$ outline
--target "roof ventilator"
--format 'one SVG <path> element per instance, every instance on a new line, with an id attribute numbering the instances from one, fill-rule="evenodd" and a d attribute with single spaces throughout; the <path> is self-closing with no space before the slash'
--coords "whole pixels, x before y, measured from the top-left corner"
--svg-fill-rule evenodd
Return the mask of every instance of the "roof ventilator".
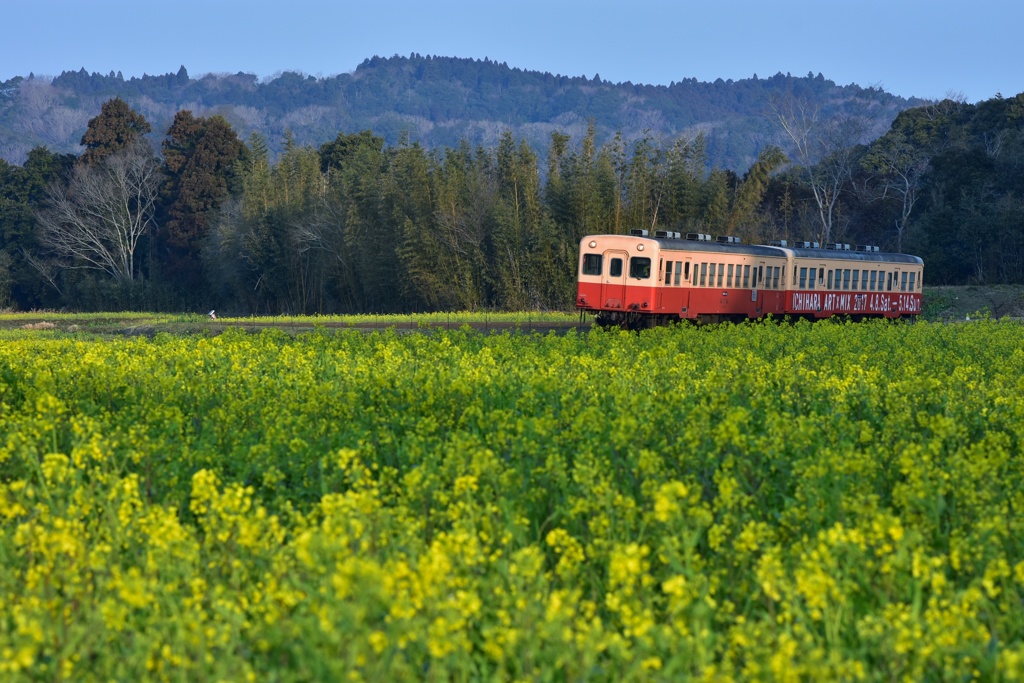
<path id="1" fill-rule="evenodd" d="M 631 236 L 642 237 L 647 237 L 649 234 L 648 230 L 644 229 L 630 229 L 629 233 Z"/>
<path id="2" fill-rule="evenodd" d="M 697 233 L 686 233 L 686 240 L 699 241 L 711 241 L 711 237 L 709 234 Z"/>
<path id="3" fill-rule="evenodd" d="M 718 243 L 729 244 L 740 244 L 741 242 L 740 238 L 732 236 L 720 235 L 716 237 Z"/>

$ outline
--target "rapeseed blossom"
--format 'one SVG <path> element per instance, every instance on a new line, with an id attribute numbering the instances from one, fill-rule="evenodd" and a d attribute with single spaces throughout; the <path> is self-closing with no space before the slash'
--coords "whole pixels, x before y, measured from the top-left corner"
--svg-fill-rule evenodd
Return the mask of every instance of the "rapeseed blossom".
<path id="1" fill-rule="evenodd" d="M 400 335 L 395 331 L 249 335 L 232 329 L 217 337 L 94 340 L 46 333 L 10 336 L 0 349 L 0 676 L 5 680 L 873 680 L 1024 680 L 1024 463 L 1024 327 L 986 320 L 973 325 L 798 323 L 556 335 L 482 335 L 466 330 Z"/>

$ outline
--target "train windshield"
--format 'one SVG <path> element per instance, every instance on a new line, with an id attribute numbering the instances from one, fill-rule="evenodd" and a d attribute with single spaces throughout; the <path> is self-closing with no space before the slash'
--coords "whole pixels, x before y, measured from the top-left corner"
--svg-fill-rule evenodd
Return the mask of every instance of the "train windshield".
<path id="1" fill-rule="evenodd" d="M 637 279 L 646 279 L 650 277 L 651 271 L 651 259 L 644 257 L 634 257 L 630 259 L 630 277 Z"/>
<path id="2" fill-rule="evenodd" d="M 583 259 L 582 274 L 587 275 L 601 275 L 602 267 L 602 255 L 598 254 L 585 254 Z"/>

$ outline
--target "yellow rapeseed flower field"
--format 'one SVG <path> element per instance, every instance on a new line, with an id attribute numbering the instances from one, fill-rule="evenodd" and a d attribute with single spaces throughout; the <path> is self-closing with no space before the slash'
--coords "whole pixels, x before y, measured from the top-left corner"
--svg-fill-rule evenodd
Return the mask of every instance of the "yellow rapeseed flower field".
<path id="1" fill-rule="evenodd" d="M 987 320 L 970 324 L 800 323 L 556 334 L 482 334 L 468 330 L 281 333 L 106 339 L 47 333 L 10 334 L 0 340 L 0 675 L 3 681 L 338 681 L 1020 680 L 1024 673 L 1024 326 Z"/>

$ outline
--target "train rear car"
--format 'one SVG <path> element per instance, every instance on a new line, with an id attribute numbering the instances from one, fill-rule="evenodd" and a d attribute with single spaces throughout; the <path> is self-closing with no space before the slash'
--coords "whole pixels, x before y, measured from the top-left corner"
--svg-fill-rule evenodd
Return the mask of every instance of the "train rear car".
<path id="1" fill-rule="evenodd" d="M 815 243 L 802 242 L 791 246 L 793 257 L 786 303 L 786 314 L 814 319 L 842 315 L 858 319 L 866 317 L 914 317 L 921 312 L 923 280 L 923 261 L 920 257 L 904 254 L 879 252 L 876 247 L 864 246 L 852 248 L 847 244 L 830 244 L 822 249 Z"/>

